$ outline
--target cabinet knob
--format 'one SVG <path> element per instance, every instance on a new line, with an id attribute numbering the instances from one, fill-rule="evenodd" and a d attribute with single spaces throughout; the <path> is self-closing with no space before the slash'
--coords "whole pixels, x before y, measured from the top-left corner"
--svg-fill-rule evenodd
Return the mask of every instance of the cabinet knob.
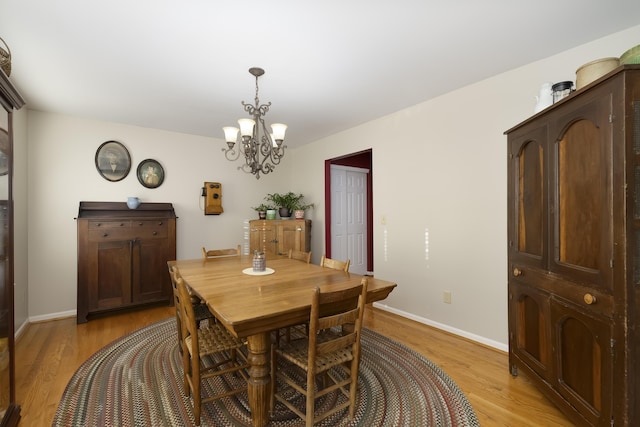
<path id="1" fill-rule="evenodd" d="M 521 276 L 523 273 L 523 271 L 516 267 L 513 271 L 513 275 L 517 277 L 517 276 Z"/>
<path id="2" fill-rule="evenodd" d="M 108 237 L 109 235 L 109 234 L 105 232 L 103 235 L 103 237 Z"/>
<path id="3" fill-rule="evenodd" d="M 596 297 L 593 295 L 589 293 L 586 293 L 583 298 L 585 303 L 589 305 L 595 304 L 597 301 Z"/>
<path id="4" fill-rule="evenodd" d="M 153 231 L 153 233 L 152 233 L 154 236 L 158 234 L 157 231 Z"/>
<path id="5" fill-rule="evenodd" d="M 158 223 L 159 226 L 162 226 L 163 224 L 162 220 L 161 222 L 160 220 Z"/>
<path id="6" fill-rule="evenodd" d="M 138 224 L 139 226 L 143 226 L 143 222 L 139 222 Z"/>
<path id="7" fill-rule="evenodd" d="M 303 231 L 301 227 L 298 227 L 296 231 L 300 231 L 299 232 Z"/>

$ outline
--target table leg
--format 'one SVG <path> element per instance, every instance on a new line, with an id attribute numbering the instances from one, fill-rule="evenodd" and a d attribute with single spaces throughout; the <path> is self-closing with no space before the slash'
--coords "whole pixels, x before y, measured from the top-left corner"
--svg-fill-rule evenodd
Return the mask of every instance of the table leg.
<path id="1" fill-rule="evenodd" d="M 268 332 L 254 335 L 248 337 L 248 361 L 250 366 L 249 371 L 248 394 L 249 404 L 252 416 L 252 423 L 254 427 L 264 427 L 269 423 L 270 375 L 269 358 L 270 352 L 270 337 Z"/>

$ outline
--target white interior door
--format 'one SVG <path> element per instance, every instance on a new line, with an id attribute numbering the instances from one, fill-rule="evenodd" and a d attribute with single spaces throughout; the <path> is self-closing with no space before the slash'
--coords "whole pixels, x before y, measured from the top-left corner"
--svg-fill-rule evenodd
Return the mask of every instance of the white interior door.
<path id="1" fill-rule="evenodd" d="M 331 165 L 331 257 L 340 260 L 351 259 L 350 271 L 357 274 L 365 274 L 367 270 L 367 200 L 367 175 L 369 171 L 365 169 L 333 165 Z"/>

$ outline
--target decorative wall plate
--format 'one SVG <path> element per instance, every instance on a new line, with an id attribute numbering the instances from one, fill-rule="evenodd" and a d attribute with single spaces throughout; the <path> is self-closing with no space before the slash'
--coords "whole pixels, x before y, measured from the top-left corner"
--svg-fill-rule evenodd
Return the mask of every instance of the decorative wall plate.
<path id="1" fill-rule="evenodd" d="M 157 188 L 163 183 L 164 179 L 164 170 L 158 161 L 151 159 L 145 159 L 138 165 L 137 170 L 137 177 L 139 181 L 144 187 L 151 188 Z"/>
<path id="2" fill-rule="evenodd" d="M 128 151 L 124 145 L 116 141 L 107 141 L 100 145 L 96 151 L 95 160 L 95 164 L 98 171 L 102 177 L 109 181 L 116 182 L 125 178 L 129 173 L 131 166 L 131 159 Z"/>

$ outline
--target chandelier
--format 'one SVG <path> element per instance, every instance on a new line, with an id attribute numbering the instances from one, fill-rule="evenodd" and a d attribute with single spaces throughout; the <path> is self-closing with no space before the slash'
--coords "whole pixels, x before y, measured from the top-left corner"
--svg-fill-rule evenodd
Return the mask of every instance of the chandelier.
<path id="1" fill-rule="evenodd" d="M 228 148 L 221 149 L 229 161 L 236 161 L 242 153 L 245 163 L 237 169 L 255 175 L 256 179 L 260 179 L 260 174 L 267 174 L 274 170 L 284 156 L 284 151 L 286 147 L 283 143 L 287 126 L 279 123 L 271 125 L 272 133 L 268 132 L 265 124 L 264 117 L 269 110 L 271 102 L 260 105 L 258 94 L 258 77 L 264 74 L 264 69 L 254 67 L 249 69 L 249 73 L 256 77 L 256 85 L 255 106 L 241 101 L 245 111 L 253 118 L 238 119 L 240 129 L 233 127 L 223 127 Z M 241 146 L 235 149 L 238 131 L 241 135 Z"/>

